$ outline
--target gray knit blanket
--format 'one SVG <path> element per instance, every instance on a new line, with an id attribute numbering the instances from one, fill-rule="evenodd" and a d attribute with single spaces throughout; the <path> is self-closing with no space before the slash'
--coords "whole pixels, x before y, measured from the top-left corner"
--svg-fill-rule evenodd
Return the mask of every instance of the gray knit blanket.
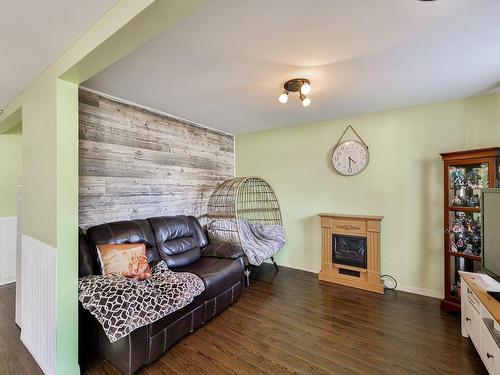
<path id="1" fill-rule="evenodd" d="M 254 223 L 244 220 L 239 220 L 239 231 L 242 248 L 250 264 L 258 266 L 264 261 L 275 255 L 285 244 L 285 240 L 283 228 L 281 225 L 267 225 L 258 223 Z"/>
<path id="2" fill-rule="evenodd" d="M 177 310 L 182 308 L 192 302 L 194 298 L 202 293 L 205 289 L 204 282 L 197 276 L 191 273 L 170 271 L 165 263 L 162 261 L 152 268 L 152 275 L 148 280 L 142 281 L 116 276 L 111 277 L 97 276 L 89 276 L 81 278 L 78 283 L 79 299 L 85 309 L 89 310 L 92 315 L 100 322 L 107 336 L 112 343 L 127 335 L 136 329 L 154 322 Z"/>

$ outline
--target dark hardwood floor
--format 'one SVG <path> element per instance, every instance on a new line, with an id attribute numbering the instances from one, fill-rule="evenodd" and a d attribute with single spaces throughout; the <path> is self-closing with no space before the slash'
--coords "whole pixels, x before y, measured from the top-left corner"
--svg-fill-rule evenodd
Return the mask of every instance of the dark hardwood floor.
<path id="1" fill-rule="evenodd" d="M 20 329 L 15 323 L 15 284 L 0 286 L 0 375 L 35 375 L 43 373 L 34 360 L 30 353 L 22 343 L 20 339 Z"/>
<path id="2" fill-rule="evenodd" d="M 461 338 L 459 316 L 441 312 L 438 300 L 406 293 L 386 291 L 384 296 L 318 281 L 316 276 L 309 273 L 283 268 L 275 274 L 272 266 L 264 265 L 252 273 L 252 284 L 237 303 L 210 322 L 182 340 L 154 364 L 140 370 L 139 374 L 293 374 L 487 374 L 469 339 Z M 0 375 L 34 375 L 43 373 L 19 339 L 20 332 L 14 321 L 15 288 L 13 284 L 0 287 Z M 89 375 L 118 373 L 101 359 L 90 363 L 82 364 L 82 373 Z"/>
<path id="3" fill-rule="evenodd" d="M 182 340 L 154 364 L 139 370 L 140 374 L 329 374 L 420 374 L 488 374 L 471 342 L 460 335 L 460 317 L 440 311 L 438 300 L 402 292 L 386 291 L 384 296 L 318 281 L 316 275 L 283 267 L 276 275 L 271 265 L 264 265 L 252 273 L 252 284 L 237 303 L 210 322 Z M 116 374 L 115 370 L 101 360 L 82 366 L 83 374 Z"/>

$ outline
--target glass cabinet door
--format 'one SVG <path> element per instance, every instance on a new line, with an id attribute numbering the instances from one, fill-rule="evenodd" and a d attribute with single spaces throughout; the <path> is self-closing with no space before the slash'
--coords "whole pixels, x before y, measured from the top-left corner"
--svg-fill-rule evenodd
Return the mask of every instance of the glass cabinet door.
<path id="1" fill-rule="evenodd" d="M 484 163 L 453 165 L 448 168 L 449 179 L 448 184 L 449 189 L 448 200 L 448 227 L 449 275 L 449 295 L 458 299 L 461 297 L 460 277 L 458 271 L 474 272 L 480 266 L 481 254 L 481 214 L 480 201 L 481 189 L 489 187 L 489 163 Z"/>
<path id="2" fill-rule="evenodd" d="M 480 195 L 481 189 L 489 187 L 489 167 L 488 163 L 483 163 L 479 164 L 472 164 L 457 166 L 449 166 L 449 186 L 450 190 L 448 203 L 450 207 L 460 207 L 475 208 L 479 209 L 480 205 Z"/>
<path id="3" fill-rule="evenodd" d="M 481 216 L 480 212 L 450 211 L 449 216 L 450 229 L 449 230 L 449 251 L 456 254 L 467 255 L 472 259 L 481 255 Z"/>
<path id="4" fill-rule="evenodd" d="M 449 167 L 449 200 L 448 204 L 449 208 L 449 226 L 448 230 L 450 243 L 449 246 L 449 251 L 453 253 L 458 253 L 470 256 L 470 260 L 480 256 L 481 250 L 481 232 L 480 199 L 481 189 L 489 187 L 489 167 L 488 163 L 458 165 Z"/>

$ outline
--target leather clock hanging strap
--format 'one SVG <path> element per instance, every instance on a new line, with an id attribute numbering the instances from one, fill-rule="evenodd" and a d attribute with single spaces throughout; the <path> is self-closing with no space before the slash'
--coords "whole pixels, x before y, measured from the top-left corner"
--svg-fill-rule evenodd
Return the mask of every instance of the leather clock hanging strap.
<path id="1" fill-rule="evenodd" d="M 348 125 L 342 134 L 338 141 L 334 147 L 334 149 L 340 144 L 343 138 L 349 129 L 351 129 L 364 146 L 368 149 L 368 146 L 356 131 L 351 125 Z"/>

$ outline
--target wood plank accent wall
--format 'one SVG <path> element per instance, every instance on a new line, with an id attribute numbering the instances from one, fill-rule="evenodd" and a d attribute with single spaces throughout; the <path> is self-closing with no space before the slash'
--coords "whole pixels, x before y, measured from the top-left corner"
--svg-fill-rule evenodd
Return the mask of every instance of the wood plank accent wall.
<path id="1" fill-rule="evenodd" d="M 79 153 L 79 166 L 80 178 L 79 205 L 80 225 L 84 230 L 90 226 L 107 222 L 176 214 L 194 215 L 204 223 L 208 198 L 215 187 L 221 182 L 234 176 L 234 138 L 226 134 L 189 124 L 173 118 L 151 112 L 141 108 L 115 101 L 84 89 L 79 90 L 79 130 L 80 136 Z"/>

